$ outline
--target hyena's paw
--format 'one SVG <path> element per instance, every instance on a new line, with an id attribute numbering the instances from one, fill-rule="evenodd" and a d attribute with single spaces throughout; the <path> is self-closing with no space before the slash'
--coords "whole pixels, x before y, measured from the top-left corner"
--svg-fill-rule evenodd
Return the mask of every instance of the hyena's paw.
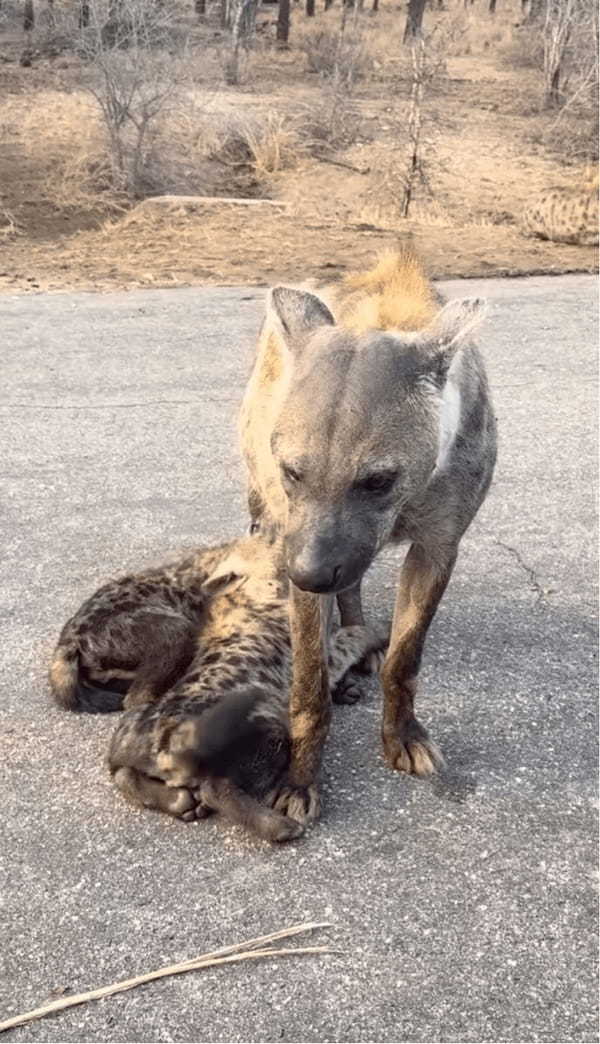
<path id="1" fill-rule="evenodd" d="M 443 767 L 444 763 L 443 755 L 438 747 L 429 737 L 426 731 L 415 718 L 411 718 L 395 735 L 383 735 L 383 741 L 384 753 L 386 760 L 392 769 L 414 775 L 423 778 L 431 775 Z"/>
<path id="2" fill-rule="evenodd" d="M 283 784 L 273 790 L 267 799 L 267 803 L 276 811 L 300 824 L 304 827 L 318 819 L 321 812 L 321 805 L 319 793 L 317 786 L 313 784 L 308 786 L 298 786 L 290 784 Z"/>
<path id="3" fill-rule="evenodd" d="M 331 698 L 334 703 L 340 705 L 354 705 L 360 700 L 362 693 L 360 680 L 353 676 L 349 673 L 336 685 L 332 692 Z"/>

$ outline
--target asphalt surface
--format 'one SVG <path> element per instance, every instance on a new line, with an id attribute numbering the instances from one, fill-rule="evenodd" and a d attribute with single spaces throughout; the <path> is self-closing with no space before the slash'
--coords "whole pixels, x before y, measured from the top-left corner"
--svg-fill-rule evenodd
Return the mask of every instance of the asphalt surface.
<path id="1" fill-rule="evenodd" d="M 114 719 L 61 714 L 49 701 L 44 675 L 48 657 L 62 622 L 105 577 L 161 558 L 167 551 L 236 535 L 246 524 L 234 420 L 249 367 L 264 294 L 259 290 L 197 289 L 1 297 L 2 543 L 1 628 L 2 972 L 0 1019 L 34 1006 L 59 992 L 87 989 L 309 918 L 328 919 L 335 926 L 319 935 L 343 953 L 242 965 L 167 980 L 6 1033 L 13 1041 L 420 1042 L 596 1041 L 596 859 L 595 392 L 595 281 L 588 276 L 442 284 L 451 295 L 485 294 L 493 306 L 482 337 L 499 416 L 500 456 L 494 488 L 463 543 L 462 556 L 429 638 L 419 710 L 449 762 L 445 775 L 433 782 L 415 782 L 389 772 L 381 761 L 378 737 L 380 696 L 373 685 L 360 706 L 336 709 L 326 757 L 324 819 L 306 838 L 285 848 L 270 848 L 215 820 L 189 826 L 128 807 L 112 789 L 102 762 Z M 401 552 L 386 553 L 369 574 L 366 600 L 372 617 L 388 617 Z"/>

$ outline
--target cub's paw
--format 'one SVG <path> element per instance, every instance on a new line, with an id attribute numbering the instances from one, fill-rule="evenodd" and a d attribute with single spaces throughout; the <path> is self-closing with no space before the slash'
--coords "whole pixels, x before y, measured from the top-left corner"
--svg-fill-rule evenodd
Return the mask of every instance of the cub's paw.
<path id="1" fill-rule="evenodd" d="M 443 755 L 438 747 L 429 737 L 426 731 L 415 718 L 411 718 L 405 725 L 394 734 L 383 736 L 384 757 L 392 769 L 414 775 L 423 778 L 430 776 L 444 765 Z"/>
<path id="2" fill-rule="evenodd" d="M 380 629 L 374 628 L 368 628 L 368 647 L 364 655 L 354 669 L 364 675 L 371 675 L 379 673 L 384 662 L 389 644 L 390 630 L 389 626 Z"/>
<path id="3" fill-rule="evenodd" d="M 275 843 L 282 843 L 299 838 L 305 832 L 305 826 L 300 822 L 287 816 L 270 809 L 264 809 L 259 814 L 251 825 L 255 833 L 265 840 Z"/>
<path id="4" fill-rule="evenodd" d="M 321 805 L 319 793 L 317 786 L 313 784 L 306 786 L 298 786 L 290 784 L 283 784 L 271 792 L 266 802 L 276 811 L 300 824 L 304 827 L 317 820 L 321 813 Z"/>
<path id="5" fill-rule="evenodd" d="M 340 705 L 354 705 L 359 701 L 362 695 L 361 684 L 360 680 L 352 676 L 352 673 L 347 673 L 335 687 L 332 692 L 331 696 L 333 703 Z"/>
<path id="6" fill-rule="evenodd" d="M 192 822 L 201 817 L 197 815 L 198 802 L 191 790 L 185 787 L 165 787 L 165 795 L 162 804 L 162 810 L 186 822 Z"/>

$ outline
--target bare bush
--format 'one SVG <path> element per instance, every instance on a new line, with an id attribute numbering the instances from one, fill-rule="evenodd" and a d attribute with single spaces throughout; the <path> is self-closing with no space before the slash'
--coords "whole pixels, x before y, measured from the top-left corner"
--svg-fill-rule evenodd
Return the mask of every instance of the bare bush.
<path id="1" fill-rule="evenodd" d="M 544 86 L 544 103 L 549 108 L 557 108 L 575 95 L 592 94 L 597 95 L 598 77 L 598 9 L 595 0 L 544 0 L 542 33 L 543 39 Z"/>
<path id="2" fill-rule="evenodd" d="M 312 138 L 315 150 L 349 145 L 356 136 L 358 121 L 353 97 L 359 81 L 367 77 L 372 63 L 366 46 L 363 16 L 357 3 L 352 9 L 344 3 L 337 28 L 323 27 L 308 30 L 300 40 L 299 45 L 306 55 L 309 71 L 319 74 L 322 84 L 322 104 L 312 111 L 306 122 L 305 136 Z"/>
<path id="3" fill-rule="evenodd" d="M 109 5 L 108 20 L 103 20 L 104 10 L 98 0 L 91 0 L 89 28 L 81 33 L 80 48 L 89 63 L 90 75 L 85 84 L 99 106 L 109 139 L 112 183 L 115 190 L 138 198 L 147 192 L 146 177 L 147 160 L 154 147 L 154 139 L 160 122 L 182 103 L 189 80 L 189 66 L 186 60 L 186 39 L 174 24 L 171 11 L 156 0 L 115 0 Z"/>
<path id="4" fill-rule="evenodd" d="M 306 56 L 308 72 L 319 74 L 324 80 L 334 81 L 346 91 L 352 91 L 359 81 L 367 78 L 370 71 L 371 62 L 365 44 L 363 29 L 359 19 L 353 14 L 351 18 L 347 18 L 347 9 L 343 8 L 340 22 L 338 27 L 323 26 L 307 31 L 301 39 L 299 46 Z"/>

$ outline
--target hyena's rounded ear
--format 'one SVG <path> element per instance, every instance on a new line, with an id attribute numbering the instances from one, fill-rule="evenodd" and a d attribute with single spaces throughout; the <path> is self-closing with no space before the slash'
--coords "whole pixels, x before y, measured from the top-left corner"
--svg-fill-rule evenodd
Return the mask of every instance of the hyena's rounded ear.
<path id="1" fill-rule="evenodd" d="M 484 298 L 465 298 L 449 302 L 438 314 L 426 331 L 429 338 L 433 338 L 442 349 L 461 346 L 473 334 L 480 325 L 485 317 L 487 310 L 487 304 Z"/>
<path id="2" fill-rule="evenodd" d="M 487 304 L 484 298 L 465 298 L 449 302 L 439 313 L 424 331 L 424 337 L 435 378 L 441 382 L 445 381 L 447 372 L 458 349 L 473 336 L 487 314 Z"/>
<path id="3" fill-rule="evenodd" d="M 277 329 L 289 350 L 294 352 L 301 348 L 311 334 L 320 327 L 335 325 L 334 317 L 321 299 L 315 295 L 306 291 L 280 286 L 269 291 L 267 302 L 267 322 Z"/>

